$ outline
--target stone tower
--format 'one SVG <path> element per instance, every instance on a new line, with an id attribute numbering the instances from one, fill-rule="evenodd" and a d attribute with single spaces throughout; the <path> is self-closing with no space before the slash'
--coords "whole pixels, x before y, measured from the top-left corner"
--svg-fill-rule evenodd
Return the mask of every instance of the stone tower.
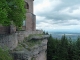
<path id="1" fill-rule="evenodd" d="M 33 13 L 33 1 L 35 0 L 25 0 L 25 7 L 27 12 L 26 15 L 25 27 L 26 31 L 35 31 L 36 29 L 36 17 Z"/>

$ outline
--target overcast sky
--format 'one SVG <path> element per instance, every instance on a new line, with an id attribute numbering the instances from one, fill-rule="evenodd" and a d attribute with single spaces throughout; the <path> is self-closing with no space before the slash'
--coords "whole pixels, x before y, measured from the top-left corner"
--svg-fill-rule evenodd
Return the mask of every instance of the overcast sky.
<path id="1" fill-rule="evenodd" d="M 35 28 L 40 29 L 41 29 L 49 31 L 68 31 L 75 32 L 73 31 L 79 32 L 80 30 L 80 0 L 34 0 L 34 12 L 36 16 L 37 23 L 37 27 Z"/>

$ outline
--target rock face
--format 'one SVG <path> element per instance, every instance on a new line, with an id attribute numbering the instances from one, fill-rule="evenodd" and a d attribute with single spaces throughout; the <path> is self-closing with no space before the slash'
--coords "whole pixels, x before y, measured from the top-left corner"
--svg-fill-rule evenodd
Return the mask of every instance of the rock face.
<path id="1" fill-rule="evenodd" d="M 27 32 L 23 31 L 19 32 L 19 31 L 14 34 L 6 35 L 0 35 L 0 46 L 4 48 L 7 47 L 9 47 L 7 48 L 11 51 L 10 52 L 14 58 L 14 60 L 46 60 L 46 56 L 47 44 L 47 40 L 48 42 L 47 38 L 50 36 L 46 35 L 44 35 L 43 36 L 42 31 L 37 31 Z"/>
<path id="2" fill-rule="evenodd" d="M 2 46 L 3 48 L 4 45 L 10 49 L 8 50 L 12 50 L 17 47 L 18 43 L 22 42 L 24 39 L 24 38 L 29 36 L 30 35 L 37 35 L 35 34 L 39 35 L 43 33 L 42 31 L 27 31 L 29 32 L 25 31 L 17 31 L 16 33 L 10 34 L 0 34 L 0 46 Z"/>
<path id="3" fill-rule="evenodd" d="M 37 38 L 37 40 L 35 40 L 36 38 L 34 40 L 31 39 L 31 40 L 28 41 L 28 40 L 24 40 L 23 42 L 19 43 L 18 47 L 16 49 L 13 50 L 12 54 L 14 58 L 14 60 L 48 60 L 46 59 L 47 41 L 49 41 L 46 38 L 43 38 L 43 35 L 42 38 L 41 38 L 41 35 L 40 38 Z M 32 38 L 33 36 L 31 38 Z M 37 36 L 38 37 L 38 36 Z M 45 37 L 45 36 L 44 37 Z M 47 37 L 47 36 L 46 37 Z M 40 38 L 41 38 L 41 39 Z"/>

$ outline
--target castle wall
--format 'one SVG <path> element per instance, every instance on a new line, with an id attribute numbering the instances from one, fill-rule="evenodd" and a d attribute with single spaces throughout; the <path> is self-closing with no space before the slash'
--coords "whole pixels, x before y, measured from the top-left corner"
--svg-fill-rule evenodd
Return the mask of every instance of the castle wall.
<path id="1" fill-rule="evenodd" d="M 34 14 L 30 13 L 26 13 L 26 18 L 27 16 L 26 23 L 26 31 L 35 31 L 36 29 L 36 16 Z"/>
<path id="2" fill-rule="evenodd" d="M 17 47 L 18 42 L 17 38 L 17 34 L 13 34 L 9 35 L 0 35 L 0 46 L 4 47 L 5 46 L 9 48 L 11 50 L 12 50 Z"/>
<path id="3" fill-rule="evenodd" d="M 11 50 L 12 50 L 17 47 L 18 43 L 23 41 L 25 37 L 27 37 L 31 34 L 42 34 L 44 32 L 40 31 L 19 31 L 13 34 L 7 35 L 3 34 L 1 35 L 0 33 L 0 46 L 3 46 L 1 47 L 6 46 Z"/>
<path id="4" fill-rule="evenodd" d="M 33 13 L 33 0 L 25 0 L 25 3 L 26 1 L 29 5 L 29 9 L 28 12 Z"/>
<path id="5" fill-rule="evenodd" d="M 33 18 L 32 22 L 33 20 L 32 26 L 32 30 L 35 31 L 36 29 L 36 15 L 33 14 Z"/>
<path id="6" fill-rule="evenodd" d="M 27 6 L 26 4 L 26 7 L 30 7 L 25 9 L 27 10 L 26 17 L 26 31 L 35 31 L 36 29 L 36 17 L 33 13 L 33 0 L 25 0 L 25 4 L 26 3 L 29 5 Z"/>
<path id="7" fill-rule="evenodd" d="M 44 32 L 41 30 L 37 31 L 19 31 L 17 32 L 17 36 L 18 42 L 22 42 L 23 41 L 25 37 L 27 37 L 31 34 L 42 34 Z"/>
<path id="8" fill-rule="evenodd" d="M 8 27 L 0 26 L 0 34 L 6 34 L 10 33 L 10 27 Z"/>
<path id="9" fill-rule="evenodd" d="M 12 25 L 8 26 L 4 26 L 0 25 L 0 34 L 10 34 L 11 32 L 11 34 L 16 32 L 16 26 Z"/>

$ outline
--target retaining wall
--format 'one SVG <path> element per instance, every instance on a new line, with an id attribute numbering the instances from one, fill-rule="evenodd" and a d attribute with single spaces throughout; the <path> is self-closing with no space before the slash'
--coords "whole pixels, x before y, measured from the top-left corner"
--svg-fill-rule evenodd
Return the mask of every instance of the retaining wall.
<path id="1" fill-rule="evenodd" d="M 11 50 L 17 47 L 18 42 L 17 38 L 17 34 L 12 34 L 10 35 L 0 35 L 1 36 L 0 39 L 0 46 L 4 47 L 5 46 L 9 48 Z"/>
<path id="2" fill-rule="evenodd" d="M 44 32 L 40 31 L 19 31 L 13 34 L 7 35 L 3 35 L 5 34 L 0 35 L 0 46 L 3 46 L 1 47 L 5 46 L 9 47 L 8 48 L 12 50 L 17 47 L 18 43 L 18 42 L 22 42 L 23 41 L 25 37 L 27 37 L 31 34 L 42 34 Z"/>

